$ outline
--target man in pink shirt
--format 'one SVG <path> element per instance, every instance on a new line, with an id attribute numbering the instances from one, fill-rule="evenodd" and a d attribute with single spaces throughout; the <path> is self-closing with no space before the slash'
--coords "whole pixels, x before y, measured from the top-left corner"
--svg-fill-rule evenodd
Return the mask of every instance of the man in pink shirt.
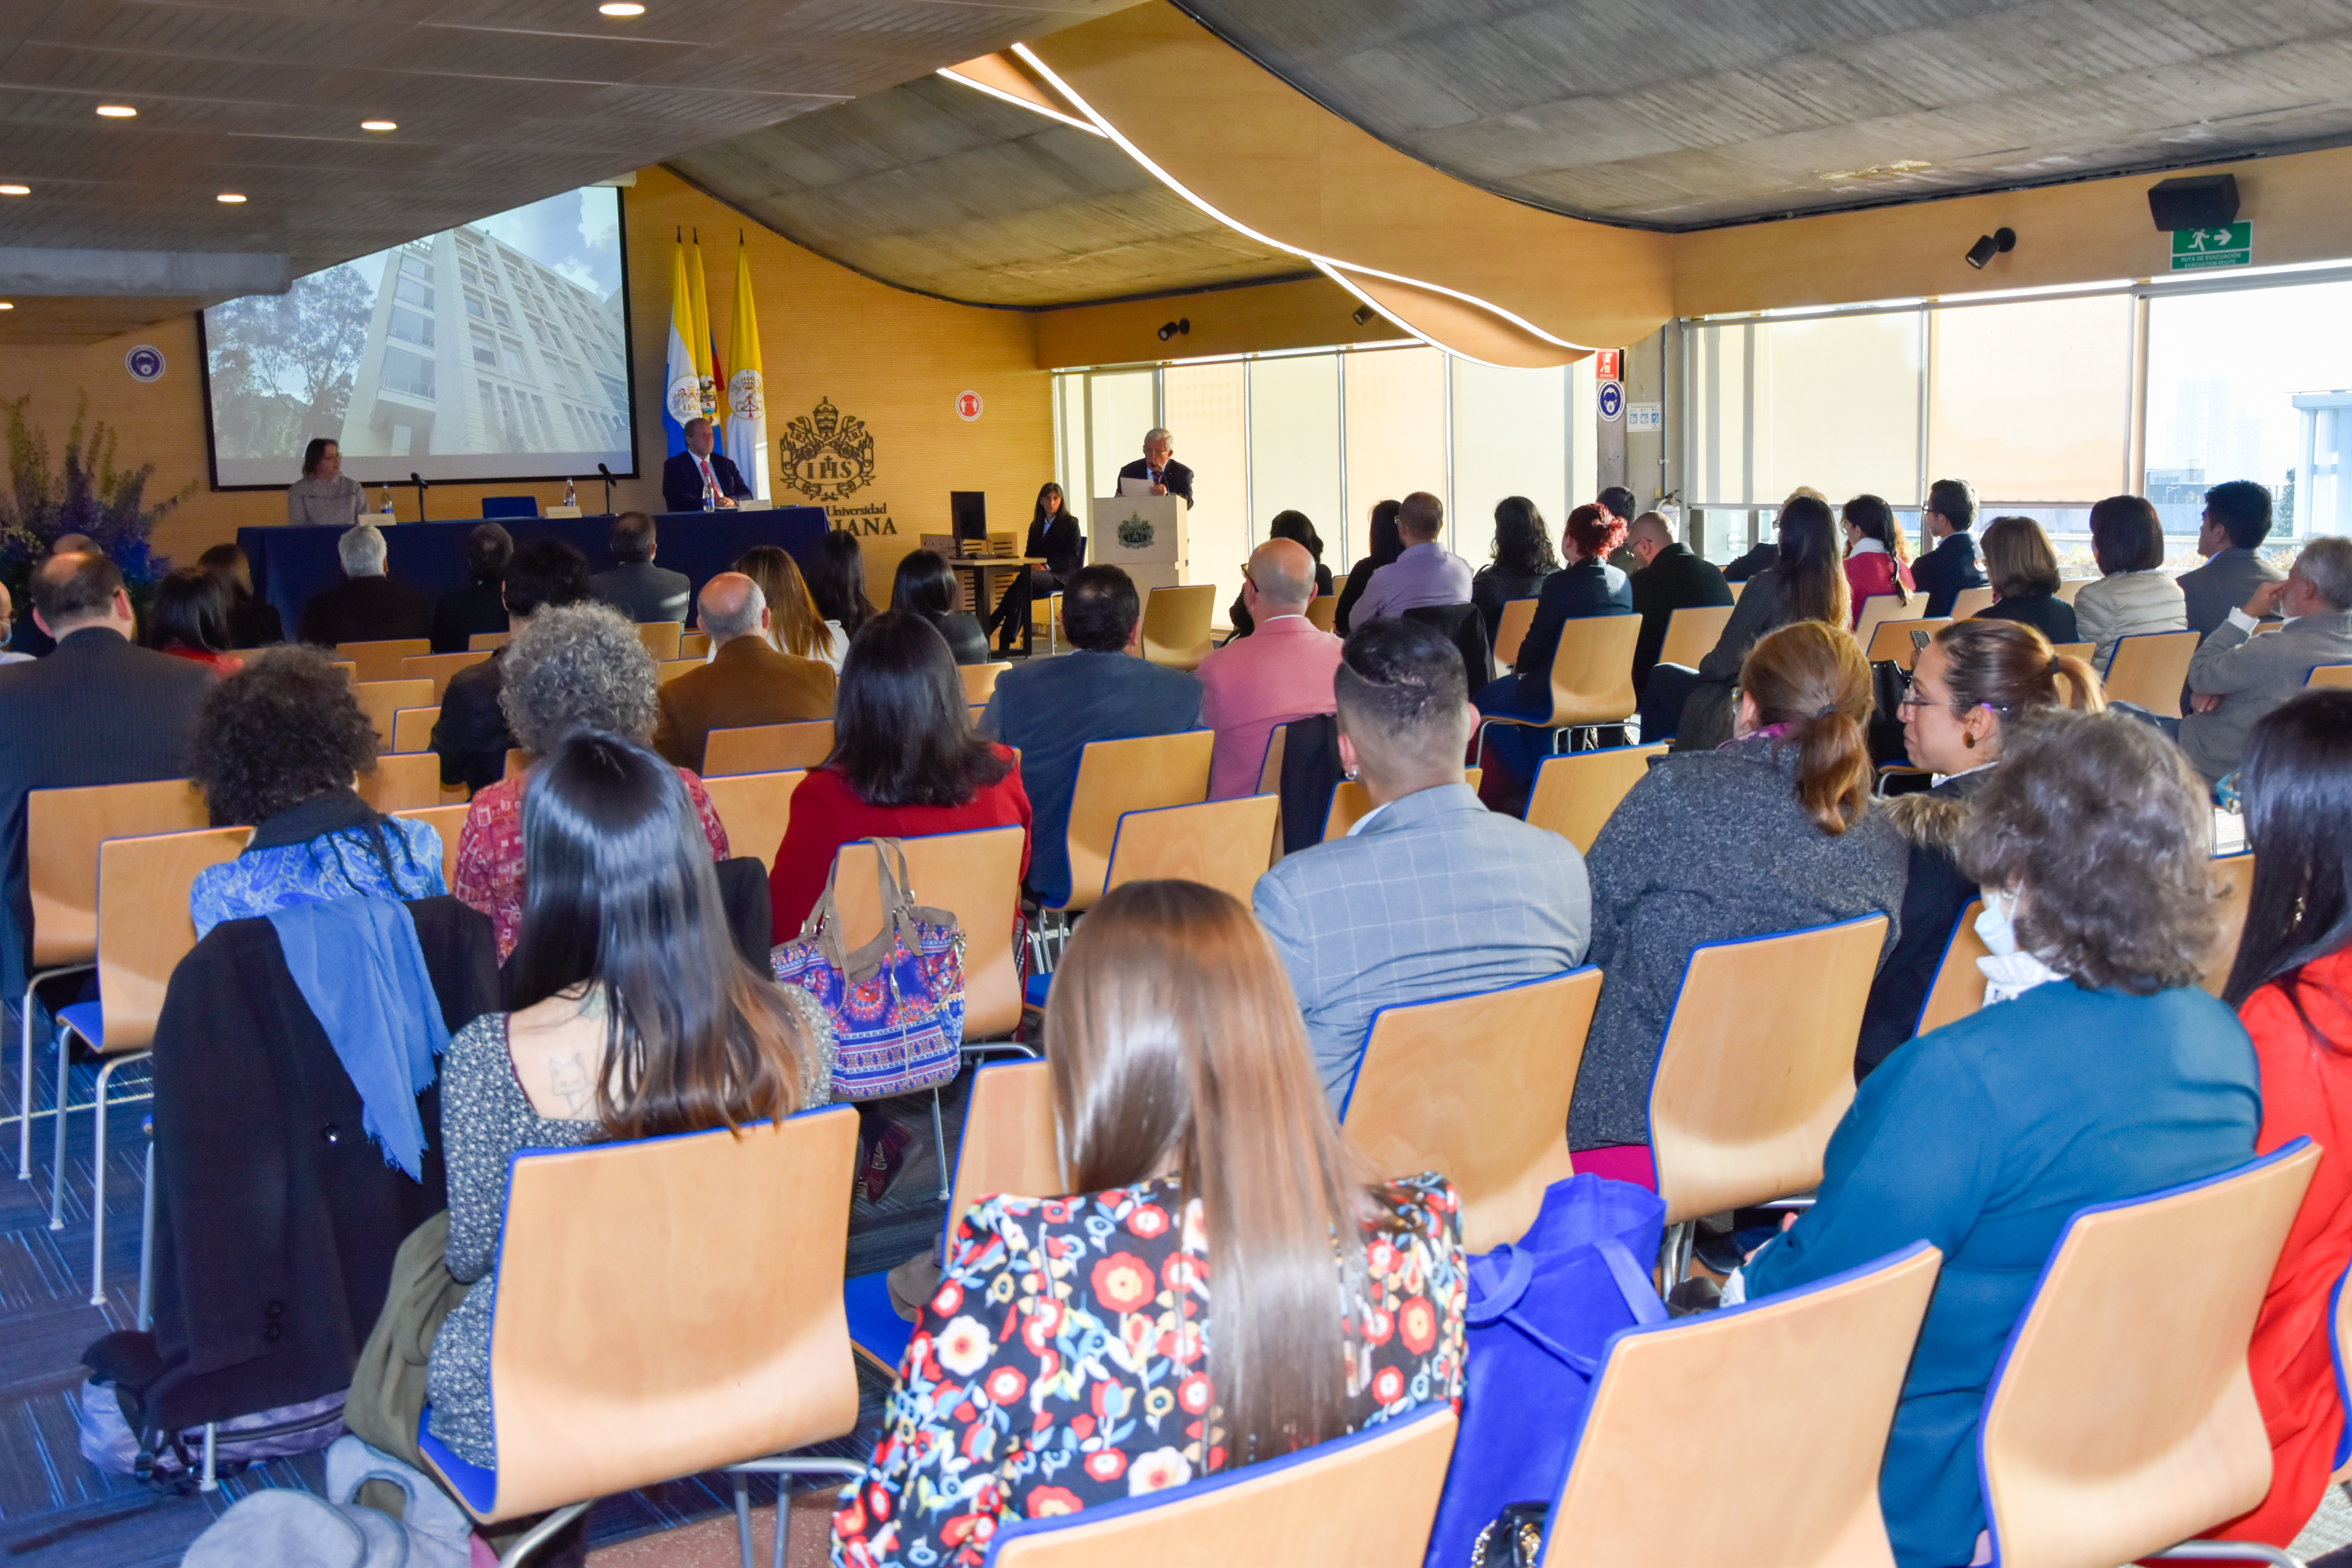
<path id="1" fill-rule="evenodd" d="M 1314 626 L 1304 613 L 1315 595 L 1315 562 L 1307 549 L 1294 541 L 1276 538 L 1258 547 L 1249 560 L 1242 598 L 1255 623 L 1255 631 L 1208 655 L 1196 672 L 1203 689 L 1202 722 L 1215 731 L 1209 797 L 1221 800 L 1255 794 L 1271 730 L 1279 723 L 1334 710 L 1334 677 L 1341 658 L 1342 639 Z"/>

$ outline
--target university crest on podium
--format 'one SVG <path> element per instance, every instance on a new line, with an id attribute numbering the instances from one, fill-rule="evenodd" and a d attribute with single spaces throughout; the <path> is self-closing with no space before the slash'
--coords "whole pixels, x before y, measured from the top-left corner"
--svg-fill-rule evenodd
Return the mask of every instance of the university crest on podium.
<path id="1" fill-rule="evenodd" d="M 789 486 L 816 500 L 835 500 L 850 495 L 871 482 L 875 476 L 874 439 L 860 419 L 843 416 L 827 397 L 820 401 L 811 416 L 796 416 L 789 422 L 779 440 L 780 467 Z"/>

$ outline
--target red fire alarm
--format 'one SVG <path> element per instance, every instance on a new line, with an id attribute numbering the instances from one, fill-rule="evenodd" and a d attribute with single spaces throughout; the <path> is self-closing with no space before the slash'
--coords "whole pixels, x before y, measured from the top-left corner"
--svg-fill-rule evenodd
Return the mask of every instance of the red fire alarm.
<path id="1" fill-rule="evenodd" d="M 1593 356 L 1597 381 L 1614 381 L 1622 379 L 1622 351 L 1613 349 L 1596 351 Z"/>

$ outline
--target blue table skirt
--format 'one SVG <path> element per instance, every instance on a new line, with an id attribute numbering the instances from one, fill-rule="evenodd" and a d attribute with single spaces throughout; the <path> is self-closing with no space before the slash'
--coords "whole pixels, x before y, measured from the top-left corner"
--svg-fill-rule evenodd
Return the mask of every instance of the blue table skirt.
<path id="1" fill-rule="evenodd" d="M 781 544 L 805 568 L 814 558 L 829 526 L 822 508 L 788 507 L 759 511 L 657 513 L 657 565 L 688 574 L 697 595 L 707 579 L 730 569 L 745 551 L 758 544 Z M 236 541 L 251 562 L 257 594 L 278 610 L 290 639 L 309 598 L 343 579 L 336 545 L 342 530 L 334 527 L 274 526 L 239 529 Z M 472 576 L 465 551 L 467 536 L 483 518 L 385 526 L 388 574 L 436 597 L 469 584 Z M 519 518 L 499 520 L 519 543 L 543 537 L 561 538 L 582 551 L 593 574 L 615 565 L 606 542 L 614 517 L 604 513 L 574 519 Z"/>

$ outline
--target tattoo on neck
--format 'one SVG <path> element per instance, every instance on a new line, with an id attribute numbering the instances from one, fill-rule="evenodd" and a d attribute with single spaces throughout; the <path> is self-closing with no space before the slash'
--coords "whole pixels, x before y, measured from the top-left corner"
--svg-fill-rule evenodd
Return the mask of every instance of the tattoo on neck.
<path id="1" fill-rule="evenodd" d="M 589 1120 L 594 1111 L 595 1092 L 594 1082 L 584 1057 L 576 1051 L 566 1057 L 549 1058 L 548 1077 L 551 1092 L 560 1099 L 572 1120 Z"/>

